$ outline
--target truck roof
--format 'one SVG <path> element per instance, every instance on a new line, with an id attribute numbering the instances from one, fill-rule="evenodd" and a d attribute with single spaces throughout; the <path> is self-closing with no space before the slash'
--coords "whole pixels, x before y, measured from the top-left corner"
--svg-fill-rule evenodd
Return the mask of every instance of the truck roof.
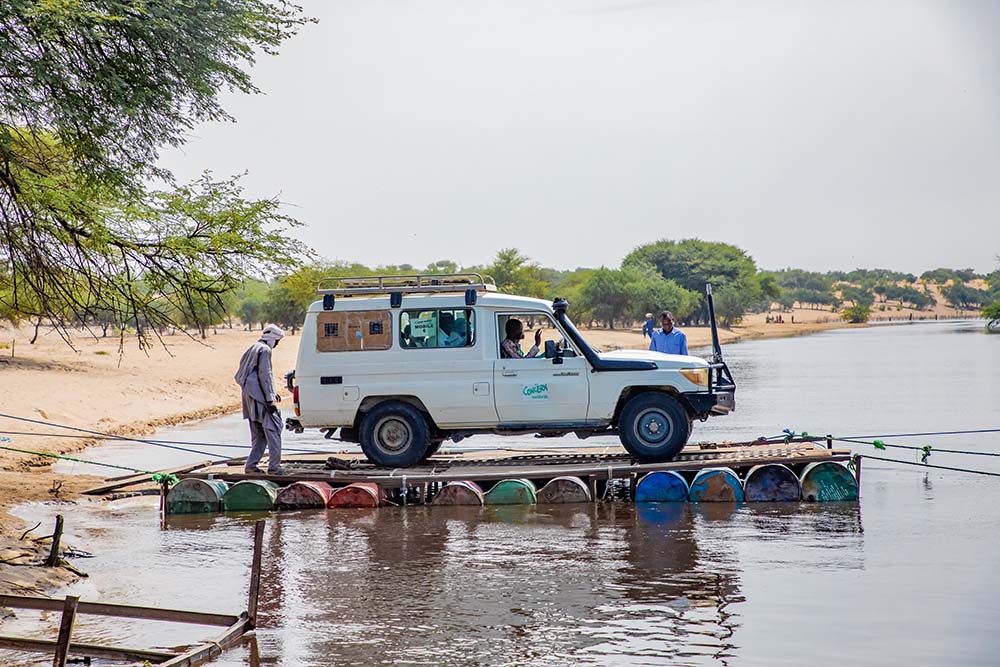
<path id="1" fill-rule="evenodd" d="M 491 292 L 479 292 L 476 306 L 499 310 L 543 311 L 552 314 L 551 302 L 541 299 Z M 465 307 L 465 293 L 408 294 L 403 296 L 401 310 L 444 308 L 458 308 Z M 372 297 L 346 297 L 336 298 L 334 311 L 353 311 L 390 309 L 390 299 L 387 295 Z M 310 305 L 308 312 L 323 312 L 323 300 L 317 300 Z"/>

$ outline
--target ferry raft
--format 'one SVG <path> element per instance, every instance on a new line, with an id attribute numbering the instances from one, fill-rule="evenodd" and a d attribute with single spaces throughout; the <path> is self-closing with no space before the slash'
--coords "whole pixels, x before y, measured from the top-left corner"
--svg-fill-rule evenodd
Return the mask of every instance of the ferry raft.
<path id="1" fill-rule="evenodd" d="M 365 460 L 361 453 L 320 453 L 294 456 L 282 462 L 290 474 L 279 476 L 243 473 L 243 459 L 195 465 L 172 471 L 180 481 L 164 492 L 164 510 L 168 513 L 191 513 L 373 507 L 413 505 L 523 505 L 612 501 L 643 503 L 676 502 L 857 502 L 861 460 L 846 449 L 834 449 L 831 441 L 781 439 L 734 443 L 702 443 L 689 445 L 671 462 L 641 464 L 617 447 L 552 448 L 527 455 L 517 450 L 482 450 L 442 451 L 420 465 L 403 469 L 380 468 Z M 102 495 L 121 487 L 121 479 L 91 490 Z"/>

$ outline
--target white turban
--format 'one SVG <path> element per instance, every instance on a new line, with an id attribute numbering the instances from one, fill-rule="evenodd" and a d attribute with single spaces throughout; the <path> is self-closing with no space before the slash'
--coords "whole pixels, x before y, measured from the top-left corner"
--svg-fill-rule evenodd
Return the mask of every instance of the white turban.
<path id="1" fill-rule="evenodd" d="M 260 339 L 266 342 L 270 347 L 274 347 L 275 343 L 284 337 L 284 333 L 282 329 L 273 324 L 268 324 L 262 331 Z"/>

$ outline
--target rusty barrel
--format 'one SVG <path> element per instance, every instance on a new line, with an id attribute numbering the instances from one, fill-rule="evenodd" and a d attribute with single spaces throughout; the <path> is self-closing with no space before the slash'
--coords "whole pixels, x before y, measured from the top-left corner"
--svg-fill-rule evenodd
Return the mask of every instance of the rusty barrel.
<path id="1" fill-rule="evenodd" d="M 685 502 L 689 495 L 689 485 L 682 475 L 675 471 L 654 471 L 644 476 L 636 485 L 635 496 L 635 502 L 640 504 L 647 503 L 674 502 Z"/>
<path id="2" fill-rule="evenodd" d="M 554 478 L 537 492 L 536 499 L 538 504 L 588 503 L 592 500 L 590 492 L 587 486 L 579 477 L 571 476 Z"/>
<path id="3" fill-rule="evenodd" d="M 278 492 L 275 502 L 275 508 L 280 510 L 326 508 L 333 490 L 327 483 L 315 481 L 297 481 L 283 488 Z"/>
<path id="4" fill-rule="evenodd" d="M 537 500 L 535 487 L 530 480 L 522 479 L 507 479 L 496 483 L 484 496 L 485 505 L 512 505 L 535 504 Z"/>
<path id="5" fill-rule="evenodd" d="M 206 480 L 202 479 L 188 478 L 180 481 L 169 490 L 167 497 L 168 514 L 216 513 L 222 510 L 222 499 L 229 487 L 224 481 L 214 479 Z"/>
<path id="6" fill-rule="evenodd" d="M 752 467 L 747 474 L 744 486 L 745 499 L 750 502 L 798 502 L 802 496 L 801 486 L 798 478 L 793 471 L 783 464 L 763 464 Z"/>
<path id="7" fill-rule="evenodd" d="M 823 461 L 807 464 L 801 474 L 800 481 L 802 492 L 802 499 L 811 502 L 857 501 L 858 497 L 858 484 L 854 476 L 846 466 L 834 461 Z"/>
<path id="8" fill-rule="evenodd" d="M 703 469 L 697 473 L 690 487 L 689 500 L 693 502 L 742 502 L 744 498 L 743 486 L 735 472 L 731 468 L 720 467 Z"/>
<path id="9" fill-rule="evenodd" d="M 378 485 L 370 482 L 358 482 L 336 489 L 331 495 L 327 504 L 327 508 L 372 508 L 377 507 L 381 504 L 382 494 Z"/>
<path id="10" fill-rule="evenodd" d="M 273 509 L 279 487 L 273 481 L 255 480 L 243 480 L 230 487 L 223 497 L 222 502 L 224 511 L 268 511 Z"/>
<path id="11" fill-rule="evenodd" d="M 471 481 L 460 480 L 462 481 L 453 481 L 446 483 L 432 501 L 432 505 L 451 506 L 482 506 L 484 503 L 484 495 L 482 490 L 478 485 Z"/>

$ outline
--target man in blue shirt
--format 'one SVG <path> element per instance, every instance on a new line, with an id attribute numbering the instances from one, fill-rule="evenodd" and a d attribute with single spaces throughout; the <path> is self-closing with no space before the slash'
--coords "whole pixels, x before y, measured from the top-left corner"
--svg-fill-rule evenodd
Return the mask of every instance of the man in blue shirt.
<path id="1" fill-rule="evenodd" d="M 662 328 L 655 329 L 652 335 L 649 350 L 669 354 L 688 355 L 687 343 L 685 334 L 673 326 L 673 314 L 669 311 L 663 311 L 660 316 Z"/>

